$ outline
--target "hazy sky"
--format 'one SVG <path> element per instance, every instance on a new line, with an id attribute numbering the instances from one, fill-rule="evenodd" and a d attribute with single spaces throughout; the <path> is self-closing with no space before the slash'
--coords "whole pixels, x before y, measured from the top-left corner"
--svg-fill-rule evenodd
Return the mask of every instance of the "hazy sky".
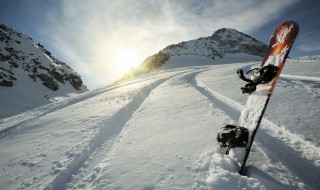
<path id="1" fill-rule="evenodd" d="M 320 0 L 314 0 L 181 0 L 24 0 L 0 0 L 0 22 L 9 26 L 32 37 L 35 42 L 43 44 L 56 57 L 70 66 L 79 73 L 90 89 L 104 86 L 118 79 L 128 67 L 138 65 L 147 57 L 157 52 L 168 45 L 179 42 L 212 35 L 218 29 L 223 27 L 232 28 L 250 35 L 263 42 L 268 43 L 268 39 L 277 25 L 288 20 L 295 20 L 300 26 L 300 33 L 290 54 L 291 57 L 307 55 L 320 55 Z"/>

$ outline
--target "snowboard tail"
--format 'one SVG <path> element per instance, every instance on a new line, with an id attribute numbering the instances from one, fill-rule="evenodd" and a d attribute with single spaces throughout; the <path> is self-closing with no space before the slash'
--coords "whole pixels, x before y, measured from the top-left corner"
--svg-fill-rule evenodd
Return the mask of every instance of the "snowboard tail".
<path id="1" fill-rule="evenodd" d="M 284 22 L 278 27 L 276 29 L 271 37 L 266 53 L 262 62 L 256 73 L 253 74 L 252 79 L 248 79 L 244 78 L 242 70 L 238 73 L 241 79 L 242 79 L 249 83 L 245 87 L 241 88 L 243 93 L 250 93 L 245 106 L 241 113 L 237 126 L 243 128 L 243 131 L 248 131 L 248 139 L 242 141 L 247 143 L 245 146 L 228 146 L 228 144 L 236 144 L 231 142 L 235 137 L 231 138 L 232 134 L 228 135 L 219 133 L 217 138 L 222 147 L 222 141 L 228 142 L 228 139 L 221 139 L 221 137 L 229 138 L 229 143 L 225 144 L 228 149 L 226 153 L 232 158 L 239 167 L 239 173 L 243 175 L 246 162 L 248 158 L 255 136 L 260 125 L 270 99 L 289 53 L 299 30 L 298 24 L 292 21 Z M 264 76 L 262 69 L 271 66 L 277 69 L 273 71 L 274 73 L 271 80 L 264 81 L 264 80 L 260 78 Z M 229 133 L 225 129 L 224 133 Z M 261 82 L 254 82 L 259 81 Z"/>

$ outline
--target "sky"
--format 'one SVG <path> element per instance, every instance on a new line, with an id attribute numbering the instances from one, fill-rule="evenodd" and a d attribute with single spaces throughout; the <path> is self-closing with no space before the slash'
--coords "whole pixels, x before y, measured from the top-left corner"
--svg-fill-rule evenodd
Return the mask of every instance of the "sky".
<path id="1" fill-rule="evenodd" d="M 129 67 L 137 67 L 145 58 L 156 53 L 168 45 L 212 35 L 215 31 L 221 28 L 232 28 L 249 35 L 267 44 L 270 36 L 279 24 L 288 20 L 296 21 L 300 26 L 300 32 L 292 49 L 289 56 L 294 57 L 316 55 L 320 55 L 320 0 L 267 0 L 263 1 L 251 0 L 126 0 L 24 0 L 0 0 L 0 23 L 4 24 L 28 35 L 37 43 L 41 43 L 57 58 L 66 63 L 82 76 L 84 83 L 91 89 L 102 87 L 112 83 L 124 74 Z"/>

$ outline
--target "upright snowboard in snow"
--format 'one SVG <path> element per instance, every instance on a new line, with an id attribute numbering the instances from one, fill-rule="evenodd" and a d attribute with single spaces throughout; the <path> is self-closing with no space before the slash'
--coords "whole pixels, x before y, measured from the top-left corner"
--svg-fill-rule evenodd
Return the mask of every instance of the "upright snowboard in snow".
<path id="1" fill-rule="evenodd" d="M 240 78 L 248 82 L 248 83 L 245 87 L 241 88 L 243 93 L 248 93 L 250 94 L 236 126 L 228 125 L 220 129 L 217 138 L 221 146 L 227 147 L 227 153 L 232 158 L 239 167 L 239 173 L 243 174 L 245 165 L 252 145 L 256 134 L 267 106 L 285 62 L 291 48 L 298 33 L 299 29 L 298 24 L 292 21 L 288 21 L 280 25 L 275 31 L 271 37 L 268 48 L 260 68 L 255 69 L 253 74 L 249 80 L 244 75 L 242 70 L 238 71 Z"/>

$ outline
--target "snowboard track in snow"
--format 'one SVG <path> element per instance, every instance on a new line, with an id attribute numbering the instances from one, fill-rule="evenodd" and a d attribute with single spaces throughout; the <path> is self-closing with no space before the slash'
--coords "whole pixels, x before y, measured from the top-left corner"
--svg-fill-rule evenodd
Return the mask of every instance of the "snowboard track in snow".
<path id="1" fill-rule="evenodd" d="M 138 78 L 138 79 L 124 83 L 115 85 L 111 85 L 107 87 L 90 91 L 76 96 L 77 97 L 73 97 L 57 102 L 55 102 L 39 107 L 33 109 L 7 118 L 0 119 L 0 138 L 2 138 L 9 134 L 18 130 L 24 130 L 27 123 L 30 123 L 35 120 L 50 113 L 54 112 L 73 105 L 85 100 L 92 98 L 101 94 L 106 93 L 115 89 L 122 87 L 129 86 L 135 83 L 150 81 L 156 79 L 160 80 L 161 79 L 174 76 L 176 72 L 181 73 L 190 72 L 190 68 L 182 68 L 174 70 L 175 72 L 169 72 L 168 76 L 164 76 L 156 77 L 154 76 L 149 78 L 147 77 Z"/>
<path id="2" fill-rule="evenodd" d="M 65 170 L 61 171 L 54 179 L 54 180 L 47 185 L 46 189 L 66 189 L 68 185 L 72 180 L 73 176 L 78 174 L 80 170 L 89 158 L 91 159 L 96 155 L 98 155 L 94 153 L 99 150 L 102 145 L 108 144 L 107 151 L 109 152 L 117 138 L 120 135 L 126 124 L 143 103 L 149 96 L 151 92 L 166 81 L 172 78 L 179 76 L 190 78 L 190 76 L 194 76 L 201 72 L 207 71 L 209 69 L 205 69 L 194 72 L 186 71 L 181 73 L 172 75 L 158 80 L 146 86 L 139 90 L 139 91 L 127 105 L 122 108 L 104 122 L 105 124 L 90 142 L 88 146 L 67 166 Z"/>
<path id="3" fill-rule="evenodd" d="M 217 108 L 225 112 L 226 113 L 235 121 L 240 117 L 240 111 L 234 107 L 229 105 L 220 99 L 218 94 L 216 94 L 211 90 L 203 84 L 198 82 L 195 78 L 193 78 L 189 81 L 192 86 L 196 89 L 203 95 L 209 99 Z M 226 102 L 226 99 L 225 100 Z"/>
<path id="4" fill-rule="evenodd" d="M 93 184 L 99 180 L 99 172 L 95 167 L 97 163 L 101 163 L 105 157 L 111 155 L 117 144 L 117 140 L 124 134 L 127 129 L 128 124 L 137 112 L 147 104 L 148 97 L 164 83 L 170 82 L 173 88 L 180 88 L 178 86 L 194 88 L 205 102 L 210 104 L 209 110 L 214 109 L 227 118 L 224 122 L 237 122 L 244 105 L 234 99 L 230 98 L 225 94 L 211 86 L 210 82 L 206 83 L 200 74 L 215 69 L 224 67 L 226 66 L 213 66 L 177 69 L 172 72 L 165 72 L 159 71 L 158 75 L 139 78 L 126 83 L 99 89 L 60 101 L 49 104 L 12 117 L 0 120 L 0 139 L 8 135 L 6 138 L 16 134 L 28 132 L 28 130 L 33 128 L 29 124 L 46 115 L 75 104 L 80 103 L 101 94 L 103 96 L 110 91 L 115 90 L 120 87 L 128 86 L 143 83 L 144 85 L 137 90 L 126 104 L 124 104 L 111 115 L 104 117 L 99 121 L 97 130 L 91 138 L 79 149 L 80 153 L 76 153 L 64 166 L 60 172 L 50 176 L 50 181 L 45 182 L 46 189 L 59 189 L 91 187 L 99 187 Z M 266 187 L 274 189 L 289 189 L 293 188 L 298 189 L 317 189 L 320 180 L 316 177 L 320 172 L 319 148 L 311 141 L 306 140 L 303 136 L 290 131 L 287 127 L 276 124 L 264 118 L 256 138 L 253 151 L 250 156 L 247 176 L 253 179 L 259 179 Z M 320 79 L 316 77 L 307 77 L 295 75 L 284 75 L 279 81 L 283 81 L 284 86 L 282 88 L 286 87 L 285 83 L 302 89 L 310 86 L 319 89 Z M 215 166 L 211 164 L 200 172 L 205 173 L 209 172 Z M 210 160 L 214 159 L 211 154 L 204 157 Z M 209 186 L 211 185 L 203 181 L 203 186 Z M 212 149 L 212 154 L 215 154 Z"/>
<path id="5" fill-rule="evenodd" d="M 151 75 L 151 77 L 142 77 L 135 80 L 120 84 L 107 86 L 107 87 L 94 90 L 78 95 L 75 97 L 68 98 L 59 102 L 55 102 L 38 107 L 28 111 L 23 112 L 23 113 L 6 118 L 0 119 L 0 138 L 2 138 L 9 134 L 18 130 L 24 130 L 26 125 L 24 124 L 30 123 L 35 120 L 39 118 L 48 114 L 67 107 L 71 106 L 80 102 L 108 92 L 121 87 L 129 86 L 135 83 L 150 81 L 157 79 L 159 80 L 167 77 L 171 78 L 170 77 L 192 71 L 190 68 L 179 68 L 173 70 L 166 75 L 158 77 Z M 205 68 L 207 67 L 202 67 Z"/>
<path id="6" fill-rule="evenodd" d="M 128 85 L 132 84 L 131 83 L 125 84 L 117 85 L 109 87 L 88 92 L 77 96 L 73 98 L 69 98 L 65 100 L 58 102 L 48 104 L 20 114 L 7 118 L 1 119 L 0 122 L 0 138 L 2 138 L 11 133 L 17 130 L 24 130 L 26 125 L 24 124 L 30 123 L 35 120 L 41 117 L 53 112 L 73 105 L 80 102 L 91 98 L 104 93 L 114 90 L 114 89 Z"/>
<path id="7" fill-rule="evenodd" d="M 186 70 L 179 74 L 169 76 L 171 77 L 159 79 L 155 82 L 141 89 L 137 95 L 133 99 L 133 100 L 106 121 L 105 124 L 91 141 L 87 148 L 83 150 L 81 154 L 70 163 L 65 170 L 60 172 L 56 178 L 47 186 L 47 189 L 67 189 L 68 184 L 72 182 L 72 178 L 79 173 L 84 164 L 90 159 L 96 156 L 95 152 L 100 150 L 101 145 L 108 144 L 108 147 L 104 148 L 108 153 L 125 126 L 132 116 L 139 108 L 148 97 L 153 90 L 163 83 L 171 78 L 179 76 L 181 81 L 192 86 L 204 96 L 211 101 L 216 108 L 226 113 L 230 118 L 236 122 L 240 115 L 243 106 L 242 104 L 219 93 L 211 89 L 201 82 L 196 78 L 199 74 L 212 69 L 212 68 L 193 70 L 195 71 Z M 291 144 L 286 142 L 288 135 L 294 135 L 284 129 L 280 129 L 277 125 L 266 119 L 264 119 L 256 140 L 260 147 L 255 147 L 261 151 L 268 159 L 269 165 L 279 162 L 292 172 L 296 167 L 292 168 L 295 161 L 299 163 L 302 159 L 302 167 L 298 167 L 300 172 L 293 172 L 300 180 L 306 184 L 318 184 L 319 180 L 313 179 L 309 176 L 315 175 L 319 171 L 318 167 L 311 175 L 303 172 L 303 169 L 316 167 L 312 162 L 316 160 L 316 155 L 311 156 L 311 162 L 304 160 L 305 159 L 301 156 L 301 151 L 307 154 L 306 158 L 310 158 L 309 151 L 305 151 L 302 146 L 298 151 L 289 145 Z M 264 171 L 260 171 L 261 175 L 269 176 L 275 182 L 280 186 L 289 188 L 296 184 L 286 185 L 274 178 L 271 174 Z M 280 153 L 283 151 L 289 152 L 294 161 L 287 163 L 288 156 Z M 280 130 L 284 134 L 284 138 L 273 134 Z M 275 150 L 274 144 L 269 142 L 276 142 L 277 146 L 280 149 Z M 302 143 L 306 143 L 302 138 L 299 143 L 306 147 Z M 265 139 L 268 139 L 269 143 L 266 143 Z M 120 119 L 123 122 L 117 123 Z M 259 136 L 264 137 L 264 139 L 259 138 Z"/>
<path id="8" fill-rule="evenodd" d="M 301 87 L 303 88 L 311 94 L 311 98 L 320 97 L 320 78 L 313 77 L 309 77 L 292 75 L 284 75 L 282 78 L 281 76 L 279 82 L 290 85 L 289 84 L 295 87 Z"/>
<path id="9" fill-rule="evenodd" d="M 105 126 L 101 127 L 99 131 L 91 141 L 87 147 L 69 164 L 65 170 L 61 171 L 58 175 L 52 182 L 47 185 L 46 189 L 66 189 L 66 185 L 72 180 L 72 176 L 79 171 L 79 170 L 92 153 L 100 147 L 106 142 L 119 135 L 125 125 L 130 119 L 134 113 L 142 104 L 147 98 L 153 89 L 154 89 L 169 78 L 164 78 L 166 79 L 161 79 L 151 84 L 144 87 L 133 97 L 132 101 L 122 108 L 116 113 L 105 121 Z"/>

